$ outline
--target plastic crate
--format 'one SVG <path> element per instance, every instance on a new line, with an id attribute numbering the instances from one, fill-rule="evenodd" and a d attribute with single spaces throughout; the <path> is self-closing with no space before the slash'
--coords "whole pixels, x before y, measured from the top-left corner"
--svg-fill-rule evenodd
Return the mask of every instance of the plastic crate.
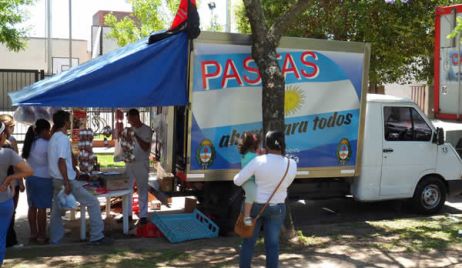
<path id="1" fill-rule="evenodd" d="M 137 237 L 154 238 L 162 237 L 163 236 L 159 229 L 158 230 L 157 226 L 152 223 L 148 223 L 144 225 L 141 225 L 136 228 L 136 235 Z"/>
<path id="2" fill-rule="evenodd" d="M 189 240 L 218 237 L 219 227 L 202 213 L 196 209 L 192 213 L 174 214 L 161 214 L 155 213 L 152 219 L 153 223 L 157 226 L 166 238 L 172 243 L 176 243 Z"/>

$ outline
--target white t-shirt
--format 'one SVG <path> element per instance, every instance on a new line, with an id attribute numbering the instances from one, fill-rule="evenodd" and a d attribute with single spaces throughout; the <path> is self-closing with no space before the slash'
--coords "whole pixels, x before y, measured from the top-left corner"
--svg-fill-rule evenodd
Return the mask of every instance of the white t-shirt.
<path id="1" fill-rule="evenodd" d="M 48 168 L 48 141 L 44 139 L 40 138 L 33 142 L 29 156 L 27 160 L 28 164 L 31 166 L 34 171 L 34 176 L 45 178 L 50 178 Z"/>
<path id="2" fill-rule="evenodd" d="M 241 186 L 245 182 L 252 176 L 255 176 L 255 181 L 257 190 L 256 193 L 256 202 L 262 204 L 266 203 L 283 176 L 287 167 L 287 158 L 280 155 L 272 154 L 268 154 L 262 155 L 256 157 L 245 166 L 234 178 L 234 182 L 237 186 Z M 284 203 L 287 196 L 287 189 L 293 181 L 296 175 L 297 165 L 294 160 L 290 159 L 289 169 L 285 178 L 273 197 L 270 202 L 271 204 Z"/>
<path id="3" fill-rule="evenodd" d="M 58 162 L 60 158 L 65 159 L 67 169 L 67 173 L 69 180 L 74 180 L 76 176 L 76 172 L 73 168 L 72 162 L 71 147 L 70 142 L 68 136 L 60 131 L 55 133 L 54 133 L 49 142 L 48 147 L 48 161 L 49 173 L 52 178 L 57 179 L 64 179 L 59 170 Z"/>
<path id="4" fill-rule="evenodd" d="M 139 128 L 132 127 L 132 128 L 137 136 L 142 140 L 147 143 L 151 143 L 152 137 L 152 129 L 143 123 Z M 134 148 L 135 162 L 137 162 L 148 161 L 150 153 L 150 147 L 148 151 L 143 150 L 139 144 L 137 139 L 135 137 L 135 144 Z"/>

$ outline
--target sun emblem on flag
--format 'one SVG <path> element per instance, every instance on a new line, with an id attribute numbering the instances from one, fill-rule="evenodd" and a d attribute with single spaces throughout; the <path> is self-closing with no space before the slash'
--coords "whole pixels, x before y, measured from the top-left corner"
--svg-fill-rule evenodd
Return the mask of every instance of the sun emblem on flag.
<path id="1" fill-rule="evenodd" d="M 299 87 L 295 86 L 287 86 L 285 90 L 284 111 L 284 115 L 289 115 L 293 114 L 299 110 L 302 106 L 304 102 L 305 97 L 302 90 Z"/>
<path id="2" fill-rule="evenodd" d="M 213 144 L 209 139 L 205 139 L 200 142 L 198 149 L 196 151 L 196 159 L 201 166 L 205 169 L 206 169 L 212 165 L 215 158 L 216 152 Z"/>

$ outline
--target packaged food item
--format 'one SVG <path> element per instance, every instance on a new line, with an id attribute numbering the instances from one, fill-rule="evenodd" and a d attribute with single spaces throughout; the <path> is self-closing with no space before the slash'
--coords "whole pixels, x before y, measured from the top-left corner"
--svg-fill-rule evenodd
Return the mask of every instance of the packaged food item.
<path id="1" fill-rule="evenodd" d="M 133 150 L 134 150 L 134 144 L 135 134 L 132 128 L 126 128 L 122 131 L 120 139 L 120 143 L 122 151 L 122 157 L 123 161 L 127 163 L 132 162 L 135 158 Z"/>
<path id="2" fill-rule="evenodd" d="M 93 153 L 92 142 L 93 144 L 94 132 L 90 129 L 81 129 L 79 133 L 80 140 L 78 144 L 79 152 L 79 156 L 78 158 L 80 171 L 85 174 L 91 173 L 95 169 L 94 167 L 96 163 L 96 157 Z"/>

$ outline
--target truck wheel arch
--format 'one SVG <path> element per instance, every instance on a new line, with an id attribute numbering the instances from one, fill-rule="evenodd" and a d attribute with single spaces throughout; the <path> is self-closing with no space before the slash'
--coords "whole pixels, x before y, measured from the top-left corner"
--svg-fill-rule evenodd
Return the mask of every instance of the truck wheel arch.
<path id="1" fill-rule="evenodd" d="M 428 174 L 420 179 L 415 188 L 413 197 L 412 198 L 412 202 L 415 209 L 420 213 L 428 215 L 437 213 L 444 205 L 448 191 L 448 185 L 445 179 L 441 175 L 437 174 Z"/>

